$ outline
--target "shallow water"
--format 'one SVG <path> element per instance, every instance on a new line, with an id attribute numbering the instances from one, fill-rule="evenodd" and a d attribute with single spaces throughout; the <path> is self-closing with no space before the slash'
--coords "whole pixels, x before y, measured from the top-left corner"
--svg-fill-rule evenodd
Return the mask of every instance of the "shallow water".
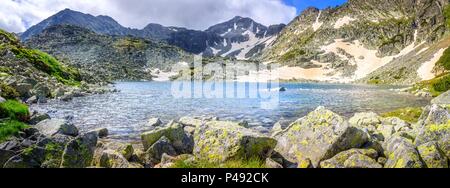
<path id="1" fill-rule="evenodd" d="M 260 102 L 267 101 L 262 97 L 254 98 L 192 98 L 184 99 L 176 98 L 171 94 L 171 82 L 119 82 L 114 85 L 121 92 L 77 98 L 70 102 L 50 101 L 46 104 L 33 105 L 30 109 L 47 113 L 53 118 L 63 118 L 71 115 L 75 124 L 83 131 L 106 127 L 110 130 L 111 137 L 124 140 L 138 138 L 139 134 L 151 128 L 145 126 L 146 120 L 152 117 L 158 117 L 165 122 L 185 116 L 215 116 L 223 120 L 246 120 L 253 126 L 263 126 L 268 129 L 280 119 L 293 121 L 305 115 L 319 106 L 323 106 L 344 116 L 351 117 L 354 113 L 370 111 L 381 113 L 400 108 L 412 106 L 425 106 L 430 101 L 407 94 L 399 94 L 384 88 L 372 86 L 324 84 L 308 84 L 292 83 L 280 84 L 281 87 L 286 87 L 288 91 L 279 93 L 279 104 L 272 109 L 263 109 Z"/>

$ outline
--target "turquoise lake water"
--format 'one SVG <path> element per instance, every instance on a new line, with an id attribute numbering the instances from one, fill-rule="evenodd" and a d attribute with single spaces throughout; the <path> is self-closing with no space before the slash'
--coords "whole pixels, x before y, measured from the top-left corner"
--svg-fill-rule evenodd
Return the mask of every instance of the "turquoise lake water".
<path id="1" fill-rule="evenodd" d="M 262 103 L 268 100 L 264 97 L 249 97 L 251 91 L 265 95 L 278 91 L 262 88 L 244 88 L 248 85 L 235 84 L 235 92 L 247 93 L 247 97 L 241 98 L 190 98 L 176 98 L 172 93 L 172 82 L 119 82 L 114 85 L 121 92 L 77 98 L 70 102 L 50 101 L 46 104 L 33 105 L 31 109 L 47 113 L 53 118 L 63 118 L 69 116 L 73 117 L 73 122 L 83 131 L 88 131 L 96 128 L 105 127 L 109 129 L 112 138 L 121 139 L 136 139 L 142 132 L 152 129 L 144 125 L 148 118 L 157 117 L 165 122 L 185 116 L 213 116 L 218 117 L 222 120 L 230 120 L 234 121 L 247 120 L 252 127 L 261 127 L 257 130 L 269 130 L 279 120 L 293 121 L 305 115 L 319 106 L 323 106 L 346 117 L 351 117 L 354 113 L 370 111 L 381 113 L 404 107 L 417 106 L 423 106 L 429 103 L 428 99 L 419 98 L 409 94 L 401 94 L 391 91 L 386 87 L 364 86 L 358 85 L 319 84 L 286 83 L 276 87 L 286 87 L 287 91 L 277 93 L 279 101 L 270 109 L 262 108 Z"/>

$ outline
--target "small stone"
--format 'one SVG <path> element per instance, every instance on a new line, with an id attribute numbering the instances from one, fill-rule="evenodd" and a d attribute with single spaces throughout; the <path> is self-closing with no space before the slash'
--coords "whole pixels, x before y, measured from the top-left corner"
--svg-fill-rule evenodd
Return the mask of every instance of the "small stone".
<path id="1" fill-rule="evenodd" d="M 268 168 L 283 168 L 283 166 L 277 162 L 271 159 L 272 158 L 267 158 L 265 162 L 265 166 Z"/>
<path id="2" fill-rule="evenodd" d="M 158 118 L 152 118 L 147 121 L 147 126 L 153 127 L 157 127 L 162 125 L 162 121 Z"/>

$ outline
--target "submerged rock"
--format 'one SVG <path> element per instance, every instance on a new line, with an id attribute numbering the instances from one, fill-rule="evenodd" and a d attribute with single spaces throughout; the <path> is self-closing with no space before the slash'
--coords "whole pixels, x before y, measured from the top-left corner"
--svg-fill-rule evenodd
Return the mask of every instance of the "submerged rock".
<path id="1" fill-rule="evenodd" d="M 358 148 L 364 145 L 368 140 L 368 134 L 360 129 L 349 125 L 342 117 L 328 110 L 323 107 L 319 107 L 314 111 L 310 113 L 305 117 L 298 120 L 281 133 L 276 136 L 278 143 L 276 151 L 282 155 L 288 160 L 297 164 L 301 164 L 310 159 L 314 167 L 318 167 L 320 161 L 326 160 L 331 158 L 340 152 L 353 148 Z"/>
<path id="2" fill-rule="evenodd" d="M 153 127 L 157 127 L 162 125 L 162 121 L 158 118 L 152 118 L 147 121 L 147 126 Z"/>
<path id="3" fill-rule="evenodd" d="M 59 119 L 46 119 L 46 120 L 39 122 L 37 125 L 33 126 L 33 127 L 38 129 L 41 133 L 47 136 L 52 136 L 56 134 L 60 134 L 72 136 L 77 136 L 78 134 L 78 130 L 74 125 L 70 123 L 65 120 Z"/>
<path id="4" fill-rule="evenodd" d="M 109 130 L 106 128 L 100 128 L 96 129 L 92 132 L 96 132 L 99 138 L 104 138 L 108 136 L 109 134 Z"/>
<path id="5" fill-rule="evenodd" d="M 197 127 L 194 136 L 195 145 L 193 154 L 198 158 L 208 160 L 212 162 L 222 162 L 231 159 L 245 159 L 255 157 L 263 159 L 267 158 L 272 152 L 276 144 L 276 140 L 262 135 L 251 130 L 244 128 L 237 123 L 224 121 L 211 121 Z"/>

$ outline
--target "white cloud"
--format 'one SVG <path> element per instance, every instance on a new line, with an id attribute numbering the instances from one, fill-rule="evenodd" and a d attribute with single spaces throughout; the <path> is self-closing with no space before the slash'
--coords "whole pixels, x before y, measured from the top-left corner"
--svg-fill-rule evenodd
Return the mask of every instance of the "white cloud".
<path id="1" fill-rule="evenodd" d="M 157 23 L 168 26 L 177 26 L 195 29 L 205 29 L 210 26 L 229 19 L 237 15 L 251 18 L 266 25 L 290 22 L 296 15 L 296 11 L 295 7 L 287 6 L 280 0 L 79 0 L 75 1 L 71 0 L 3 0 L 0 4 L 0 28 L 13 32 L 20 32 L 65 8 L 69 8 L 75 10 L 96 15 L 107 15 L 112 17 L 125 26 L 135 28 L 143 28 L 149 23 Z"/>

